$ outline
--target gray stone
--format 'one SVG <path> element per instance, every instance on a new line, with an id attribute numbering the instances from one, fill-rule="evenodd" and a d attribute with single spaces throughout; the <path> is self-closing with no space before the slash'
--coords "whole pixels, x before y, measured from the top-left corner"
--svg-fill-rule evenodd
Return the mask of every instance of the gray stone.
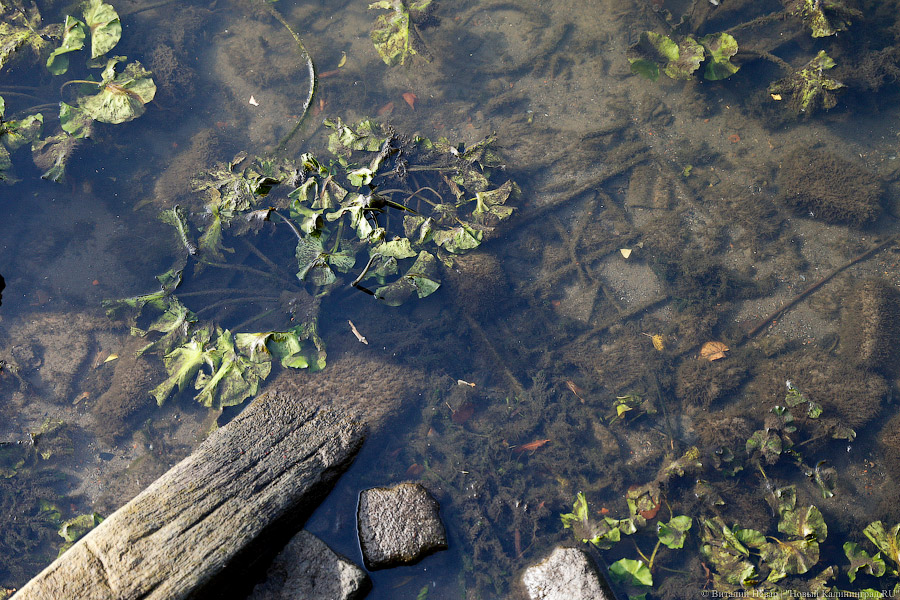
<path id="1" fill-rule="evenodd" d="M 309 532 L 300 531 L 287 545 L 274 560 L 267 571 L 266 580 L 255 587 L 248 600 L 361 600 L 372 586 L 365 572 L 347 559 L 335 553 L 323 542 Z"/>
<path id="2" fill-rule="evenodd" d="M 363 427 L 342 417 L 340 412 L 320 406 L 321 398 L 309 399 L 297 394 L 274 391 L 262 394 L 229 424 L 216 431 L 191 454 L 90 532 L 16 593 L 16 600 L 171 600 L 202 596 L 208 586 L 219 584 L 226 567 L 263 555 L 274 539 L 285 540 L 285 532 L 300 526 L 350 464 L 363 443 Z"/>
<path id="3" fill-rule="evenodd" d="M 526 569 L 522 577 L 522 582 L 525 587 L 530 600 L 615 600 L 615 596 L 609 591 L 590 558 L 584 551 L 574 548 L 557 547 L 548 558 Z"/>
<path id="4" fill-rule="evenodd" d="M 371 570 L 416 562 L 428 554 L 448 548 L 444 526 L 440 519 L 438 503 L 424 487 L 416 483 L 402 483 L 390 488 L 372 488 L 361 492 L 358 510 L 358 533 L 366 567 Z"/>

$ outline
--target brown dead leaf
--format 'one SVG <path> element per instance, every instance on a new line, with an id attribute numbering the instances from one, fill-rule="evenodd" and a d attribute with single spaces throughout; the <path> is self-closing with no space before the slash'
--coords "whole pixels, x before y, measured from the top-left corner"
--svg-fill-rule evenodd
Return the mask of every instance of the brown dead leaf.
<path id="1" fill-rule="evenodd" d="M 705 342 L 701 348 L 699 358 L 711 361 L 717 360 L 726 357 L 726 353 L 729 349 L 724 343 L 716 341 Z"/>

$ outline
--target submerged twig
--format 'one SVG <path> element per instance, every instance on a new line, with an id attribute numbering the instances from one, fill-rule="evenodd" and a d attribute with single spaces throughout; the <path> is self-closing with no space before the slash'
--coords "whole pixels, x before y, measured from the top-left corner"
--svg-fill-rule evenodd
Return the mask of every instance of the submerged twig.
<path id="1" fill-rule="evenodd" d="M 773 321 L 795 306 L 837 275 L 852 266 L 867 259 L 896 242 L 900 236 L 895 235 L 844 264 L 836 268 L 826 275 L 808 287 L 786 304 L 767 316 L 754 327 L 742 338 L 735 343 L 740 344 L 756 336 L 760 331 L 766 327 Z"/>
<path id="2" fill-rule="evenodd" d="M 506 365 L 506 363 L 499 354 L 486 334 L 474 318 L 470 314 L 465 314 L 466 320 L 470 327 L 481 339 L 484 345 L 488 350 L 495 362 L 496 366 L 498 366 L 506 377 L 517 397 L 521 398 L 525 396 L 526 392 L 524 387 Z"/>

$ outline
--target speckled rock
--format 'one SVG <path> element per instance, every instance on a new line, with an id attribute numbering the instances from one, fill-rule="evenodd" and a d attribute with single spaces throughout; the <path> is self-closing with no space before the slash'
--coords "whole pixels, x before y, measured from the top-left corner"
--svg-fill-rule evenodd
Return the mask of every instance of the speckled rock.
<path id="1" fill-rule="evenodd" d="M 428 554 L 448 548 L 444 526 L 440 519 L 438 503 L 424 487 L 415 483 L 402 483 L 389 488 L 371 488 L 361 492 L 358 510 L 358 533 L 366 567 L 371 570 L 416 562 Z"/>
<path id="2" fill-rule="evenodd" d="M 526 569 L 522 577 L 522 582 L 530 600 L 614 600 L 614 597 L 601 578 L 590 558 L 584 551 L 574 548 L 557 547 L 548 558 Z"/>
<path id="3" fill-rule="evenodd" d="M 257 585 L 247 600 L 358 600 L 364 597 L 371 587 L 371 582 L 364 571 L 350 561 L 334 552 L 323 542 L 309 532 L 301 531 L 284 548 L 269 567 L 265 581 Z"/>

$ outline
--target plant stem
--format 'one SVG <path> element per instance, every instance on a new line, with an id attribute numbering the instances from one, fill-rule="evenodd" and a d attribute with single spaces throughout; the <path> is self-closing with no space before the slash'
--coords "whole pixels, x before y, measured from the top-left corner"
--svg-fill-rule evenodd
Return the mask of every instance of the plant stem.
<path id="1" fill-rule="evenodd" d="M 254 316 L 236 325 L 232 328 L 235 332 L 239 332 L 243 329 L 249 324 L 262 319 L 266 317 L 278 309 L 272 308 L 261 312 Z"/>
<path id="2" fill-rule="evenodd" d="M 279 217 L 289 226 L 296 236 L 298 240 L 303 240 L 302 236 L 300 232 L 294 224 L 287 218 L 277 211 L 274 210 L 271 212 Z"/>
<path id="3" fill-rule="evenodd" d="M 658 540 L 655 546 L 648 563 L 648 568 L 652 571 L 653 567 L 653 563 L 659 549 L 661 545 L 661 540 Z"/>
<path id="4" fill-rule="evenodd" d="M 227 294 L 242 293 L 250 295 L 256 294 L 257 290 L 228 288 L 216 288 L 214 289 L 208 289 L 190 292 L 180 292 L 176 295 L 180 298 L 216 294 Z"/>
<path id="5" fill-rule="evenodd" d="M 263 4 L 273 17 L 281 23 L 294 39 L 301 56 L 306 61 L 309 80 L 308 93 L 305 101 L 303 105 L 301 115 L 295 125 L 289 133 L 281 139 L 272 154 L 277 155 L 283 152 L 285 148 L 290 141 L 302 127 L 306 120 L 310 110 L 317 87 L 317 76 L 316 69 L 311 57 L 302 40 L 299 36 L 291 27 L 279 12 L 274 8 L 270 2 L 263 0 Z"/>
<path id="6" fill-rule="evenodd" d="M 203 260 L 201 264 L 223 269 L 242 271 L 254 274 L 279 283 L 285 283 L 281 278 L 266 271 L 243 265 L 235 265 L 224 263 L 220 263 Z"/>
<path id="7" fill-rule="evenodd" d="M 258 301 L 278 301 L 279 297 L 270 297 L 253 296 L 249 297 L 244 297 L 223 299 L 202 308 L 195 313 L 199 315 L 204 312 L 210 311 L 220 307 L 236 304 L 243 304 Z"/>
<path id="8" fill-rule="evenodd" d="M 269 258 L 253 244 L 245 238 L 241 238 L 251 252 L 266 264 L 274 274 L 291 279 L 294 275 L 289 273 Z"/>

